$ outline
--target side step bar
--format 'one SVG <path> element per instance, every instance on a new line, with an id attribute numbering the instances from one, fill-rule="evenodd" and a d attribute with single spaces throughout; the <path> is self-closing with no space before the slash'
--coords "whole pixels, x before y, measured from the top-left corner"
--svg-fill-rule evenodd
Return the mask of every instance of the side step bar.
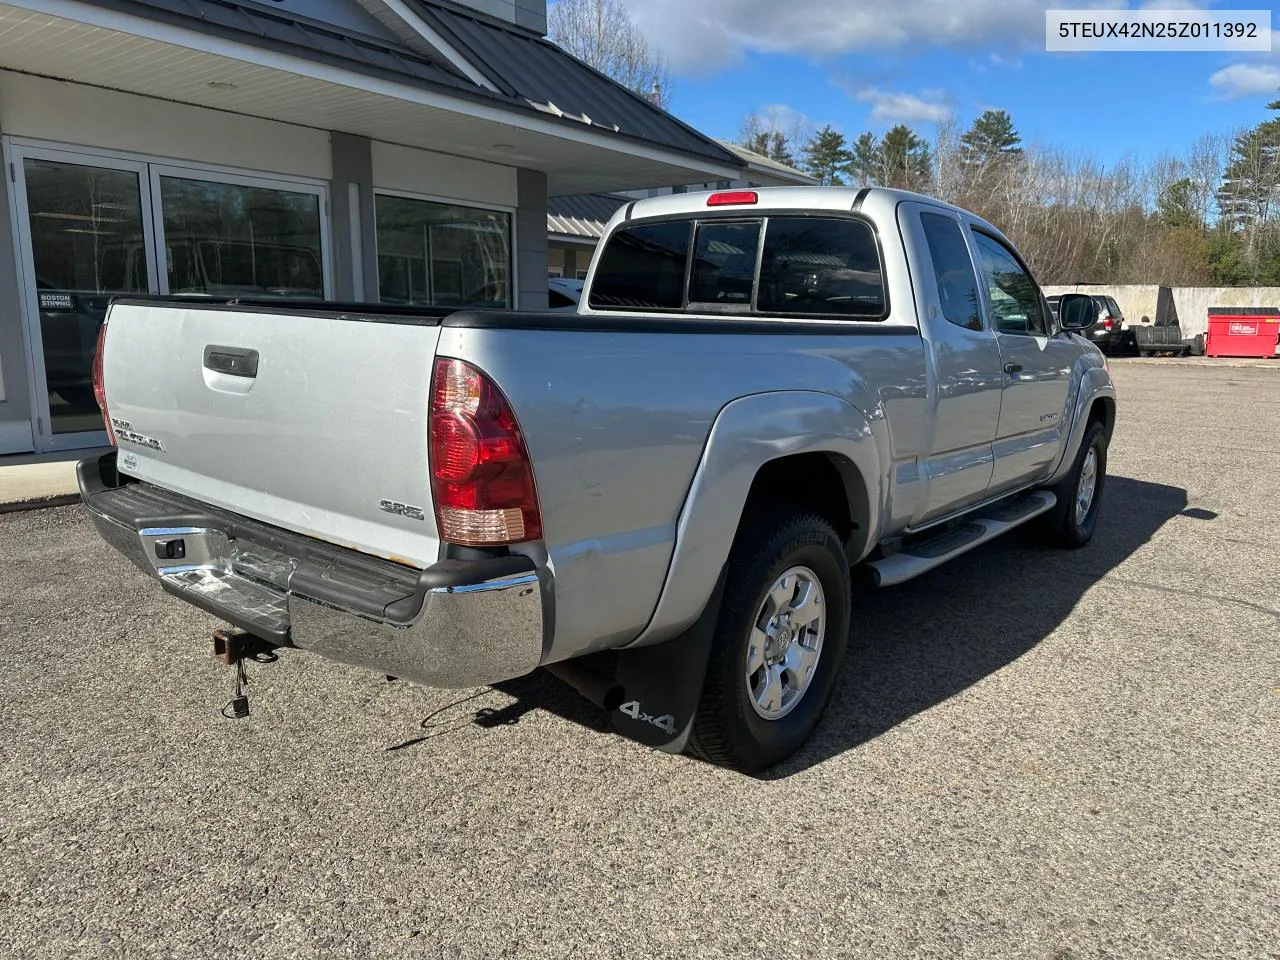
<path id="1" fill-rule="evenodd" d="M 1055 494 L 1046 490 L 1039 490 L 1011 498 L 979 511 L 944 531 L 918 540 L 909 540 L 889 555 L 869 564 L 876 586 L 889 586 L 903 583 L 939 566 L 970 550 L 995 538 L 1052 509 L 1058 503 Z"/>

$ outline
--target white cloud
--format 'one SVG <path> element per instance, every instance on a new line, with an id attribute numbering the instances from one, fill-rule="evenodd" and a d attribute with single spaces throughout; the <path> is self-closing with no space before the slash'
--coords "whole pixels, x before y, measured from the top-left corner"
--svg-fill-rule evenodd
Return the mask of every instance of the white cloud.
<path id="1" fill-rule="evenodd" d="M 1280 67 L 1262 63 L 1254 64 L 1237 63 L 1215 72 L 1208 81 L 1221 99 L 1236 99 L 1253 96 L 1275 94 L 1280 88 Z"/>
<path id="2" fill-rule="evenodd" d="M 814 123 L 809 116 L 787 104 L 768 104 L 755 111 L 765 129 L 787 131 L 812 127 Z"/>
<path id="3" fill-rule="evenodd" d="M 939 122 L 951 114 L 953 103 L 944 90 L 935 89 L 922 91 L 921 95 L 885 90 L 873 86 L 849 91 L 851 96 L 857 101 L 872 105 L 869 118 L 872 123 L 888 124 L 922 122 Z"/>
<path id="4" fill-rule="evenodd" d="M 1061 0 L 825 0 L 628 0 L 628 11 L 646 35 L 667 56 L 678 73 L 706 73 L 735 62 L 747 51 L 823 57 L 855 52 L 912 52 L 929 45 L 960 49 L 998 48 L 1043 49 L 1045 34 L 1045 10 L 1064 5 Z M 1072 0 L 1079 7 L 1112 7 L 1125 5 L 1114 0 Z"/>

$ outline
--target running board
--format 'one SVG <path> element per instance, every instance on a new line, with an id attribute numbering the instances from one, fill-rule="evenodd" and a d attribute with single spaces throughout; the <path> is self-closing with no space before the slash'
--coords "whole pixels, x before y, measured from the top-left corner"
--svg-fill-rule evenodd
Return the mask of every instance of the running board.
<path id="1" fill-rule="evenodd" d="M 1003 534 L 1052 509 L 1058 503 L 1055 494 L 1046 490 L 1037 490 L 1025 495 L 1013 497 L 981 510 L 966 518 L 957 525 L 935 535 L 912 541 L 885 557 L 869 564 L 876 586 L 889 586 L 903 583 L 939 566 L 960 555 Z"/>

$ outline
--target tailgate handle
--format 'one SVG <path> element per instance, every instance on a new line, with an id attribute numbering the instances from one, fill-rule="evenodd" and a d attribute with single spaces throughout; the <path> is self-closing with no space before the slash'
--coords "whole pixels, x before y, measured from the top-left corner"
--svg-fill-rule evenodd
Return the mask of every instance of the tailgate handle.
<path id="1" fill-rule="evenodd" d="M 256 378 L 259 359 L 258 351 L 251 349 L 225 346 L 209 345 L 204 348 L 203 365 L 208 370 L 233 376 L 248 378 Z"/>

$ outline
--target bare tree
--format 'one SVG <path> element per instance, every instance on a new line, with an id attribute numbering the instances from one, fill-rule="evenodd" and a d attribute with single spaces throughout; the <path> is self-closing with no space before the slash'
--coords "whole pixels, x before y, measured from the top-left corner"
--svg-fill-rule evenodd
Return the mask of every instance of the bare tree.
<path id="1" fill-rule="evenodd" d="M 1187 159 L 1188 175 L 1193 182 L 1196 208 L 1202 222 L 1208 224 L 1215 218 L 1217 212 L 1216 195 L 1227 165 L 1232 143 L 1236 138 L 1236 134 L 1211 133 L 1203 135 L 1192 142 Z"/>
<path id="2" fill-rule="evenodd" d="M 548 36 L 557 45 L 627 88 L 665 108 L 670 102 L 673 87 L 667 60 L 650 45 L 633 21 L 622 0 L 558 0 L 548 8 Z"/>

